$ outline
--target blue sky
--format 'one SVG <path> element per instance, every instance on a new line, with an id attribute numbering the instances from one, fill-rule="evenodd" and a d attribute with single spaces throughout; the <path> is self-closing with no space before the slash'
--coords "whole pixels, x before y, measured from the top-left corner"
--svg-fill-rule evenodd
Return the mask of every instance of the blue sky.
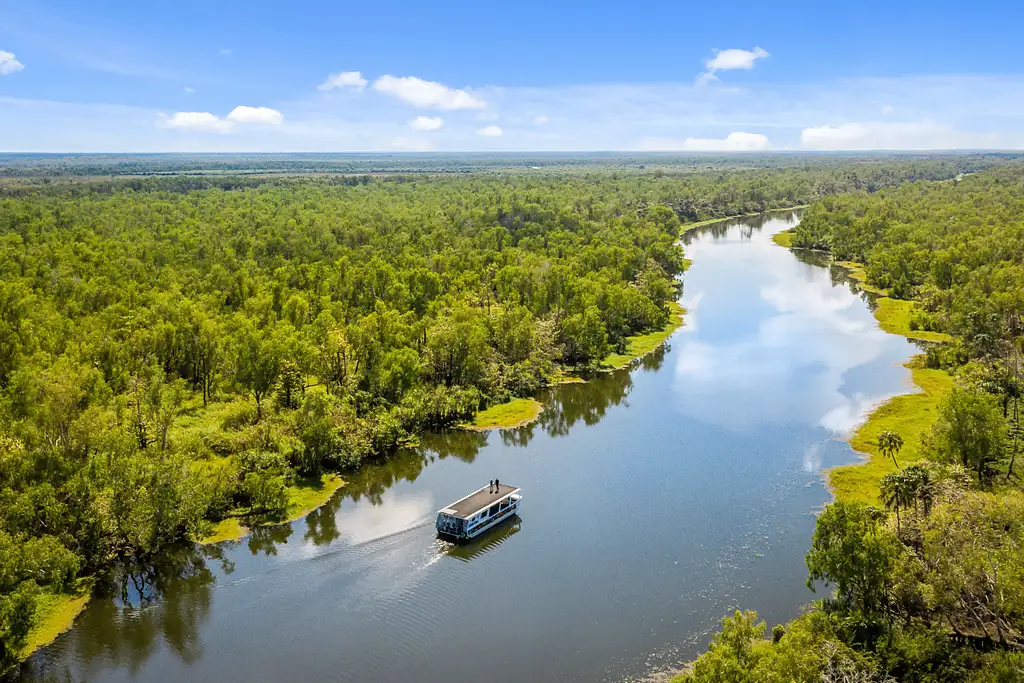
<path id="1" fill-rule="evenodd" d="M 173 3 L 0 0 L 0 151 L 139 152 L 180 151 L 650 150 L 885 149 L 1024 148 L 1024 61 L 1016 48 L 1024 21 L 1024 2 L 799 2 L 533 2 L 293 2 L 183 0 Z"/>

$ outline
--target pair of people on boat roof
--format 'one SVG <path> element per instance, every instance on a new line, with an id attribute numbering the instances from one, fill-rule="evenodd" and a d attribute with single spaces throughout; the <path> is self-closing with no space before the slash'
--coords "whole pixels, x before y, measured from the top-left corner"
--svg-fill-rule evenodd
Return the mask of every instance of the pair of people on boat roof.
<path id="1" fill-rule="evenodd" d="M 494 479 L 490 481 L 489 488 L 489 493 L 496 493 L 500 491 L 500 483 L 498 479 Z"/>

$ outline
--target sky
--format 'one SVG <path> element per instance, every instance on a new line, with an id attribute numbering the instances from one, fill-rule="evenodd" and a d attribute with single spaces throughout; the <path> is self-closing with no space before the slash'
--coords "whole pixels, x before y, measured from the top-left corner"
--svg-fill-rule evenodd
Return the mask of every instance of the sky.
<path id="1" fill-rule="evenodd" d="M 180 0 L 170 3 L 111 0 L 0 0 L 0 152 L 702 151 L 1024 149 L 1024 61 L 1017 46 L 1024 21 L 1024 3 L 1007 0 L 815 2 L 730 0 L 726 2 L 490 1 L 399 2 Z"/>

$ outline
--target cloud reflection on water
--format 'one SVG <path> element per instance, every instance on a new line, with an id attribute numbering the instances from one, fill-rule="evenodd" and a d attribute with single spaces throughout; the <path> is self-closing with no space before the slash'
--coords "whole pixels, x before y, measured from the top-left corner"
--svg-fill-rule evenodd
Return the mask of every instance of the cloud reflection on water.
<path id="1" fill-rule="evenodd" d="M 679 409 L 688 416 L 737 431 L 796 421 L 817 425 L 836 435 L 846 434 L 862 421 L 869 411 L 894 393 L 856 387 L 849 380 L 850 371 L 879 362 L 893 362 L 910 354 L 904 339 L 881 332 L 864 302 L 847 287 L 833 285 L 827 269 L 803 263 L 770 241 L 770 235 L 786 224 L 767 225 L 764 232 L 740 237 L 731 231 L 727 236 L 699 235 L 687 248 L 695 266 L 687 273 L 685 304 L 689 311 L 687 334 L 679 334 L 675 386 Z M 752 287 L 759 294 L 757 305 L 750 305 Z M 732 409 L 720 410 L 724 403 Z"/>

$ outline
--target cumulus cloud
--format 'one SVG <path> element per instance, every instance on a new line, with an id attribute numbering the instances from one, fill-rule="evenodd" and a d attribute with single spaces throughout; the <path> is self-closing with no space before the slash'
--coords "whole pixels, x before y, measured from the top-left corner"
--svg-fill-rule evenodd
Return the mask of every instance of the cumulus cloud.
<path id="1" fill-rule="evenodd" d="M 278 125 L 284 122 L 284 116 L 280 111 L 266 107 L 260 107 L 238 106 L 227 115 L 227 120 L 231 122 L 243 124 L 266 125 Z"/>
<path id="2" fill-rule="evenodd" d="M 284 117 L 281 112 L 267 107 L 258 107 L 238 106 L 225 117 L 221 118 L 209 112 L 178 112 L 169 117 L 163 116 L 163 122 L 167 127 L 201 132 L 230 133 L 235 129 L 236 125 L 278 125 L 283 123 Z"/>
<path id="3" fill-rule="evenodd" d="M 178 112 L 166 119 L 166 126 L 174 128 L 204 132 L 229 133 L 233 127 L 233 122 L 219 118 L 210 112 Z"/>
<path id="4" fill-rule="evenodd" d="M 489 125 L 477 131 L 478 135 L 486 137 L 499 137 L 503 135 L 503 130 L 499 127 L 495 125 Z"/>
<path id="5" fill-rule="evenodd" d="M 17 60 L 14 53 L 4 51 L 0 51 L 0 76 L 11 74 L 22 70 L 24 67 L 23 63 Z"/>
<path id="6" fill-rule="evenodd" d="M 183 89 L 186 94 L 191 94 L 195 93 L 195 89 L 191 87 L 185 86 Z"/>
<path id="7" fill-rule="evenodd" d="M 454 89 L 437 82 L 428 81 L 415 77 L 398 77 L 387 75 L 377 78 L 372 87 L 379 92 L 391 95 L 420 108 L 448 110 L 485 109 L 488 103 L 463 89 Z"/>
<path id="8" fill-rule="evenodd" d="M 926 121 L 893 123 L 887 122 L 856 122 L 805 128 L 801 133 L 801 145 L 807 148 L 821 150 L 918 150 L 984 147 L 994 146 L 995 140 L 991 135 L 962 132 L 946 124 L 925 120 Z"/>
<path id="9" fill-rule="evenodd" d="M 425 152 L 434 150 L 434 145 L 428 140 L 421 138 L 417 138 L 395 137 L 392 141 L 392 146 L 398 149 L 408 151 Z"/>
<path id="10" fill-rule="evenodd" d="M 759 151 L 768 149 L 770 145 L 769 139 L 761 134 L 741 132 L 732 132 L 723 139 L 690 137 L 683 140 L 661 139 L 652 139 L 644 141 L 642 147 L 647 150 L 654 151 L 693 151 L 697 152 L 714 151 L 727 151 L 731 152 L 748 151 Z"/>
<path id="11" fill-rule="evenodd" d="M 712 74 L 718 71 L 741 69 L 751 69 L 757 61 L 768 57 L 771 54 L 758 46 L 751 50 L 736 49 L 716 50 L 714 56 L 704 62 L 707 72 Z"/>
<path id="12" fill-rule="evenodd" d="M 347 72 L 342 72 L 329 75 L 325 82 L 319 85 L 318 90 L 327 91 L 338 88 L 351 87 L 361 90 L 366 86 L 368 82 L 359 71 L 351 71 Z"/>
<path id="13" fill-rule="evenodd" d="M 442 127 L 444 124 L 443 118 L 439 117 L 418 116 L 408 124 L 414 129 L 423 131 L 436 130 Z"/>
<path id="14" fill-rule="evenodd" d="M 533 121 L 534 125 L 538 125 L 538 126 L 546 124 L 549 120 L 548 116 L 542 114 L 534 117 Z"/>

